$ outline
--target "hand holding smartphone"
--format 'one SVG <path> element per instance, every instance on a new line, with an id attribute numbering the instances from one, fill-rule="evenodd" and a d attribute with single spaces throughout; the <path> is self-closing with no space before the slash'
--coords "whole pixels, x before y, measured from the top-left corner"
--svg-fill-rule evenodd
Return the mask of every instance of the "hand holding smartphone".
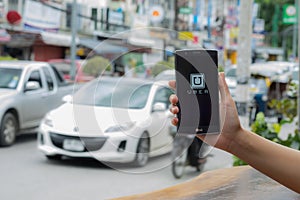
<path id="1" fill-rule="evenodd" d="M 176 93 L 178 97 L 180 111 L 177 116 L 179 120 L 178 125 L 177 132 L 184 134 L 216 134 L 220 133 L 219 99 L 218 76 L 218 53 L 214 50 L 179 50 L 175 52 L 176 85 Z"/>

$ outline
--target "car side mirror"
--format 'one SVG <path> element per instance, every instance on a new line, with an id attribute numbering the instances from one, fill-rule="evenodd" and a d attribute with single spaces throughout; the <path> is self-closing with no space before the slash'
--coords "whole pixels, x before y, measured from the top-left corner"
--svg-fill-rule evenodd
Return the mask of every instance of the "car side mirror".
<path id="1" fill-rule="evenodd" d="M 62 100 L 63 102 L 68 103 L 72 103 L 73 101 L 73 96 L 71 95 L 67 95 L 63 97 Z"/>
<path id="2" fill-rule="evenodd" d="M 39 82 L 35 81 L 28 81 L 25 86 L 24 92 L 25 90 L 25 92 L 30 91 L 37 90 L 41 88 Z"/>
<path id="3" fill-rule="evenodd" d="M 159 112 L 166 111 L 167 110 L 167 106 L 166 103 L 158 102 L 154 104 L 152 108 L 152 112 Z"/>

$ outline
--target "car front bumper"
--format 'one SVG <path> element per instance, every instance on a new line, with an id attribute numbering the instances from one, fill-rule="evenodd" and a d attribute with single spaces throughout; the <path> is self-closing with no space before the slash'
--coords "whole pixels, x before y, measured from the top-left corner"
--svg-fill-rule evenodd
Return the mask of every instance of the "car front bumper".
<path id="1" fill-rule="evenodd" d="M 51 156 L 57 155 L 61 155 L 71 157 L 75 157 L 94 158 L 102 162 L 112 162 L 125 163 L 133 161 L 135 157 L 136 153 L 136 148 L 138 140 L 134 138 L 128 136 L 121 132 L 110 133 L 109 136 L 91 137 L 81 137 L 69 135 L 61 133 L 55 132 L 49 127 L 42 124 L 39 129 L 38 136 L 38 149 L 46 155 Z M 82 141 L 85 147 L 84 151 L 72 151 L 64 149 L 62 144 L 65 139 L 71 139 L 78 140 Z M 93 139 L 98 140 L 98 143 L 103 143 L 95 147 L 95 145 L 85 145 L 89 142 L 93 141 Z"/>

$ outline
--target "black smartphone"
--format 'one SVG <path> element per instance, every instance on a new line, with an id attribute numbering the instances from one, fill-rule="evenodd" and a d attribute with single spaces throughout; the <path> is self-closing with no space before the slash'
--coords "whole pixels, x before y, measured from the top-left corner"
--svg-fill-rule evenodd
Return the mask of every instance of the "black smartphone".
<path id="1" fill-rule="evenodd" d="M 219 99 L 218 74 L 218 52 L 215 50 L 177 50 L 175 53 L 176 86 L 176 93 L 179 100 L 178 104 L 180 111 L 177 115 L 179 122 L 177 128 L 177 133 L 188 134 L 216 134 L 220 133 Z"/>

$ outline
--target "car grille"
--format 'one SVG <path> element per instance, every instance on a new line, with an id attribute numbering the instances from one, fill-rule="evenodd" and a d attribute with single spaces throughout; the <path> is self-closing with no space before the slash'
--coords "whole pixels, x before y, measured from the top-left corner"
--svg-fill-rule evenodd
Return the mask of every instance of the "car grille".
<path id="1" fill-rule="evenodd" d="M 100 150 L 103 146 L 107 139 L 107 137 L 87 137 L 69 136 L 63 135 L 51 132 L 50 133 L 50 137 L 53 144 L 55 146 L 59 148 L 63 149 L 63 143 L 65 139 L 67 139 L 78 140 L 82 142 L 84 146 L 85 147 L 83 152 L 94 151 Z M 68 151 L 70 151 L 69 149 Z"/>

